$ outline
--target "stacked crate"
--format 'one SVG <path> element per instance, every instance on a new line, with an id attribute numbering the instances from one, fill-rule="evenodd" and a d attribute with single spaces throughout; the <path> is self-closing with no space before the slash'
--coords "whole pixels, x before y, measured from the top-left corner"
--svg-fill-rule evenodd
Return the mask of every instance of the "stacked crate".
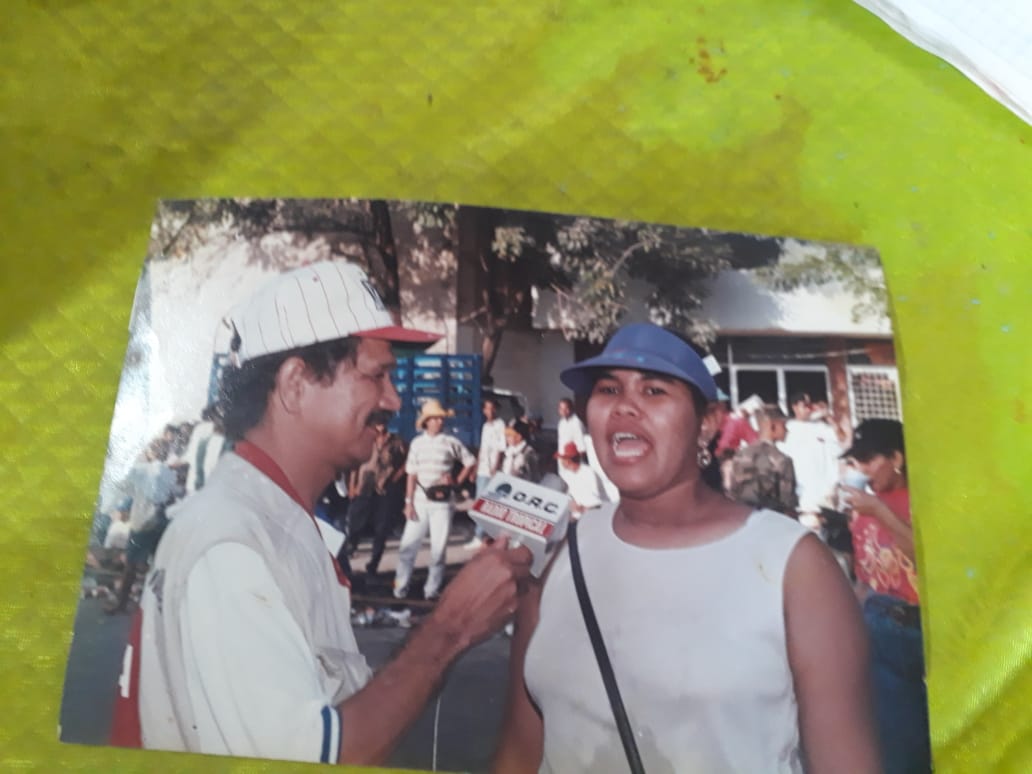
<path id="1" fill-rule="evenodd" d="M 481 427 L 483 421 L 480 408 L 481 384 L 480 379 L 481 355 L 454 355 L 420 354 L 399 359 L 393 378 L 403 406 L 390 425 L 390 429 L 409 441 L 419 432 L 415 425 L 422 403 L 428 399 L 435 398 L 446 408 L 455 412 L 455 416 L 446 419 L 443 431 L 454 435 L 471 450 L 478 447 Z"/>

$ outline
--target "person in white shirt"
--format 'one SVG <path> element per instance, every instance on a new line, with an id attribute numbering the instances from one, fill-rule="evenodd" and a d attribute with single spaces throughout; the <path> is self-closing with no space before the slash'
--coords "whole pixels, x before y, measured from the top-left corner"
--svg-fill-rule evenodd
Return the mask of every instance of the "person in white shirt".
<path id="1" fill-rule="evenodd" d="M 103 542 L 103 549 L 110 551 L 125 551 L 127 547 L 130 534 L 129 515 L 129 510 L 117 508 L 111 512 L 111 521 Z"/>
<path id="2" fill-rule="evenodd" d="M 126 563 L 120 580 L 117 598 L 104 609 L 109 615 L 125 612 L 129 604 L 138 572 L 145 568 L 163 533 L 168 519 L 166 507 L 183 494 L 179 481 L 179 474 L 185 467 L 181 464 L 174 467 L 168 462 L 172 444 L 168 437 L 172 434 L 166 430 L 165 434 L 154 439 L 140 455 L 127 477 L 125 485 L 132 493 L 132 503 L 128 518 L 129 534 L 126 547 Z"/>
<path id="3" fill-rule="evenodd" d="M 206 480 L 210 477 L 219 458 L 226 450 L 226 440 L 219 421 L 217 409 L 210 405 L 202 411 L 201 420 L 192 429 L 182 460 L 190 466 L 186 480 L 186 494 L 191 494 L 203 487 Z"/>
<path id="4" fill-rule="evenodd" d="M 504 539 L 478 553 L 450 584 L 437 606 L 389 663 L 373 676 L 350 627 L 350 585 L 323 540 L 314 512 L 315 502 L 335 477 L 369 459 L 376 436 L 375 423 L 387 421 L 402 405 L 390 377 L 396 365 L 392 342 L 426 346 L 439 337 L 398 327 L 362 270 L 345 261 L 325 261 L 282 273 L 231 314 L 237 365 L 223 374 L 220 390 L 226 432 L 235 449 L 222 457 L 203 488 L 183 501 L 161 540 L 133 628 L 117 690 L 112 744 L 200 753 L 379 766 L 422 710 L 460 653 L 502 627 L 511 616 L 531 562 L 529 549 L 509 550 Z"/>
<path id="5" fill-rule="evenodd" d="M 540 462 L 536 451 L 530 445 L 528 440 L 530 435 L 529 425 L 521 420 L 513 419 L 505 429 L 506 446 L 503 454 L 502 467 L 503 473 L 537 483 L 541 477 Z"/>
<path id="6" fill-rule="evenodd" d="M 616 486 L 607 476 L 600 463 L 591 438 L 590 433 L 584 437 L 586 450 L 587 466 L 591 468 L 601 484 L 605 497 L 605 501 L 613 503 L 619 503 L 620 496 L 619 491 Z"/>
<path id="7" fill-rule="evenodd" d="M 796 393 L 789 399 L 794 418 L 786 423 L 787 434 L 785 440 L 777 444 L 779 450 L 791 458 L 795 471 L 797 487 L 799 522 L 816 532 L 820 527 L 819 511 L 822 506 L 830 506 L 839 477 L 839 456 L 842 451 L 835 432 L 831 426 L 812 417 L 812 403 L 808 394 Z"/>
<path id="8" fill-rule="evenodd" d="M 503 456 L 506 445 L 505 430 L 505 422 L 498 415 L 498 401 L 492 397 L 483 402 L 482 411 L 485 419 L 481 432 L 476 475 L 476 494 L 478 495 L 483 491 L 491 477 L 500 471 Z M 465 544 L 465 548 L 474 549 L 479 548 L 483 543 L 484 532 L 478 523 L 470 541 Z"/>
<path id="9" fill-rule="evenodd" d="M 575 412 L 574 403 L 570 398 L 562 398 L 558 404 L 558 411 L 559 419 L 557 425 L 557 451 L 563 450 L 571 442 L 580 454 L 584 454 L 586 450 L 585 438 L 586 434 L 585 426 Z M 569 488 L 571 476 L 564 468 L 560 467 L 558 471 L 559 475 Z"/>
<path id="10" fill-rule="evenodd" d="M 573 518 L 580 518 L 586 511 L 599 507 L 606 499 L 601 490 L 600 479 L 589 465 L 581 463 L 581 456 L 573 443 L 569 443 L 555 455 L 560 467 L 569 473 L 568 493 L 573 501 L 570 507 Z"/>

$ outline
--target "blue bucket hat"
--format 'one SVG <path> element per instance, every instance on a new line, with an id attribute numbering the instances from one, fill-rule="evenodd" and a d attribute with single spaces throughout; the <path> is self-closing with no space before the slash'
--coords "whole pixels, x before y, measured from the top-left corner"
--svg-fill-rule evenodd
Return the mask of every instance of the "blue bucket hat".
<path id="1" fill-rule="evenodd" d="M 707 367 L 692 347 L 678 336 L 659 326 L 649 323 L 632 323 L 622 327 L 610 338 L 601 354 L 578 363 L 563 370 L 560 374 L 560 381 L 576 394 L 581 395 L 589 393 L 595 381 L 594 370 L 606 368 L 618 368 L 651 371 L 674 377 L 696 387 L 708 401 L 717 400 L 717 387 Z"/>

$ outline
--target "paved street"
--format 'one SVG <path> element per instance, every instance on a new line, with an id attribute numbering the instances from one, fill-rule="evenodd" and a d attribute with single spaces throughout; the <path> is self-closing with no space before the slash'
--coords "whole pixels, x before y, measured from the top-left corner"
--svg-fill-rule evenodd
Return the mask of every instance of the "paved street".
<path id="1" fill-rule="evenodd" d="M 504 707 L 509 639 L 499 633 L 467 653 L 451 669 L 440 693 L 437 741 L 437 771 L 486 771 Z M 61 712 L 61 737 L 64 741 L 88 744 L 106 744 L 118 676 L 131 616 L 127 615 L 106 616 L 101 599 L 89 598 L 82 600 L 76 618 L 76 632 L 71 651 Z M 434 757 L 434 718 L 438 702 L 432 701 L 400 744 L 388 764 L 393 767 L 432 770 Z M 378 625 L 354 626 L 358 644 L 374 669 L 385 663 L 404 641 L 410 630 L 384 622 Z M 389 605 L 389 586 L 396 555 L 396 541 L 390 542 L 380 568 L 385 571 L 362 591 L 356 588 L 356 607 L 359 611 L 403 608 Z M 461 546 L 468 534 L 463 524 L 456 527 L 449 548 L 449 576 L 454 574 L 472 554 Z M 360 574 L 367 559 L 367 542 L 351 562 Z M 418 598 L 425 572 L 417 572 L 412 584 L 413 596 Z M 417 600 L 409 607 L 415 620 L 428 609 Z M 427 558 L 424 551 L 417 562 L 417 567 L 425 567 Z"/>

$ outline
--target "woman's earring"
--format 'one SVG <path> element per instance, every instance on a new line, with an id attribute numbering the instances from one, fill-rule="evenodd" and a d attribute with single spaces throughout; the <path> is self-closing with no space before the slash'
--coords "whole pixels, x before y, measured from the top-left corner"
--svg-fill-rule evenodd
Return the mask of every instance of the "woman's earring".
<path id="1" fill-rule="evenodd" d="M 713 458 L 707 444 L 705 444 L 700 442 L 697 457 L 697 462 L 700 469 L 706 469 L 712 462 Z"/>

